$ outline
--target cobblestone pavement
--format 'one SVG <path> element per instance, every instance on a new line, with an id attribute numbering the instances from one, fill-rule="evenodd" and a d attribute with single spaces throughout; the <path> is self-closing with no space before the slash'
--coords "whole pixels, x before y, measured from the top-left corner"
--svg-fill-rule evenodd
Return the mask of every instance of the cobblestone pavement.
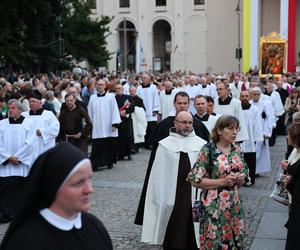
<path id="1" fill-rule="evenodd" d="M 93 180 L 94 191 L 93 198 L 93 204 L 91 212 L 97 216 L 104 224 L 109 232 L 116 250 L 127 249 L 135 250 L 140 249 L 158 250 L 162 247 L 147 245 L 140 242 L 141 227 L 133 224 L 135 214 L 139 199 L 144 178 L 150 151 L 142 150 L 137 154 L 133 155 L 132 161 L 122 160 L 111 170 L 106 169 L 94 173 Z M 272 166 L 272 172 L 264 175 L 256 179 L 255 185 L 251 187 L 243 188 L 241 192 L 246 215 L 246 249 L 249 249 L 261 219 L 262 215 L 267 199 L 271 192 L 274 184 L 279 166 L 279 162 L 283 159 L 286 146 L 285 137 L 282 136 L 277 138 L 276 146 L 270 148 L 271 152 Z M 7 228 L 7 223 L 0 225 L 0 239 L 2 239 L 3 235 Z"/>

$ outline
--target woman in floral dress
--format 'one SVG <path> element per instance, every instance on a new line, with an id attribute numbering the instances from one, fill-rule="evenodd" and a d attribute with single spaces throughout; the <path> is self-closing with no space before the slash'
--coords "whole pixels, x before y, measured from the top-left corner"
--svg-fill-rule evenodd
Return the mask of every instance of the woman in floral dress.
<path id="1" fill-rule="evenodd" d="M 221 116 L 218 120 L 211 134 L 211 142 L 203 146 L 201 150 L 197 161 L 187 178 L 191 183 L 194 186 L 202 189 L 201 197 L 202 209 L 202 219 L 200 223 L 200 249 L 218 250 L 229 249 L 234 250 L 243 249 L 243 242 L 245 231 L 244 216 L 244 212 L 239 192 L 239 188 L 244 184 L 245 180 L 249 183 L 248 173 L 248 169 L 244 162 L 240 149 L 234 145 L 235 140 L 239 129 L 239 123 L 238 119 L 232 116 Z"/>

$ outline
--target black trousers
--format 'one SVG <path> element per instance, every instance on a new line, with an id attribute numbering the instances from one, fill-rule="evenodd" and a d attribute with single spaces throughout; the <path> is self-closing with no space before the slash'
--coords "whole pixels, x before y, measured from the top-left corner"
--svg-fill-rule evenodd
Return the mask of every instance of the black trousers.
<path id="1" fill-rule="evenodd" d="M 145 138 L 145 142 L 144 144 L 145 148 L 149 148 L 150 146 L 150 139 L 152 136 L 152 135 L 154 132 L 157 126 L 157 122 L 155 121 L 149 121 L 147 124 L 147 126 Z"/>
<path id="2" fill-rule="evenodd" d="M 255 152 L 251 152 L 249 153 L 244 153 L 244 158 L 247 165 L 249 169 L 249 175 L 251 179 L 251 183 L 254 184 L 255 182 L 256 163 L 256 154 Z"/>
<path id="3" fill-rule="evenodd" d="M 91 156 L 90 156 L 93 168 L 93 170 L 97 170 L 98 167 L 111 166 L 115 163 L 116 163 L 117 145 L 117 137 L 110 137 L 106 138 L 92 139 L 92 149 Z"/>
<path id="4" fill-rule="evenodd" d="M 25 177 L 15 176 L 10 176 L 6 177 L 0 177 L 0 222 L 9 222 L 12 218 L 19 200 L 19 196 L 20 192 L 22 189 L 26 179 Z"/>
<path id="5" fill-rule="evenodd" d="M 276 128 L 277 127 L 273 128 L 271 137 L 269 139 L 269 145 L 270 147 L 275 145 L 276 140 L 276 136 L 277 132 Z"/>

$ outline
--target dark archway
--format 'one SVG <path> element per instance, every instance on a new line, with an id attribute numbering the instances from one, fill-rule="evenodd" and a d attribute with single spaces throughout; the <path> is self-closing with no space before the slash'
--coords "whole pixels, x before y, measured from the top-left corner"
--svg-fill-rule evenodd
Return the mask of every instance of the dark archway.
<path id="1" fill-rule="evenodd" d="M 170 53 L 171 55 L 171 27 L 169 23 L 167 21 L 163 20 L 157 20 L 153 25 L 153 68 L 155 71 L 159 71 L 170 70 L 171 64 Z"/>
<path id="2" fill-rule="evenodd" d="M 135 27 L 133 23 L 125 19 L 121 22 L 120 22 L 117 29 L 119 34 L 119 48 L 117 52 L 117 69 L 123 71 L 127 69 L 132 70 L 136 69 L 135 68 L 135 53 L 136 47 L 135 49 L 137 33 Z"/>

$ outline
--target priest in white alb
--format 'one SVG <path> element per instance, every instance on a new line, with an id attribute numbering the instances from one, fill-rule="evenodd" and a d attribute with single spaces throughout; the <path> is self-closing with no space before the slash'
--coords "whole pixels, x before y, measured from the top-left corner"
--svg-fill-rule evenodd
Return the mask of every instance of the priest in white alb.
<path id="1" fill-rule="evenodd" d="M 167 80 L 163 82 L 163 84 L 165 88 L 165 90 L 160 91 L 159 97 L 160 101 L 160 109 L 159 113 L 162 115 L 161 119 L 164 119 L 169 116 L 170 112 L 174 110 L 174 106 L 173 104 L 176 93 L 178 92 L 176 88 L 173 87 L 173 83 L 171 81 Z"/>
<path id="2" fill-rule="evenodd" d="M 196 112 L 194 105 L 194 100 L 195 96 L 200 95 L 201 90 L 199 85 L 197 85 L 197 77 L 194 75 L 190 75 L 189 78 L 189 84 L 184 87 L 184 91 L 187 92 L 190 98 L 190 102 L 189 111 L 194 115 Z"/>
<path id="3" fill-rule="evenodd" d="M 15 99 L 8 100 L 9 118 L 0 121 L 0 194 L 0 223 L 4 223 L 9 222 L 12 218 L 18 198 L 19 192 L 22 188 L 25 182 L 25 178 L 28 174 L 32 164 L 35 159 L 33 153 L 36 146 L 36 141 L 35 126 L 33 121 L 21 115 L 22 109 L 22 105 L 20 101 Z"/>
<path id="4" fill-rule="evenodd" d="M 147 123 L 147 128 L 145 138 L 145 145 L 144 143 L 145 148 L 149 148 L 150 146 L 150 138 L 156 128 L 156 126 L 158 118 L 158 113 L 160 109 L 160 103 L 158 93 L 158 91 L 155 85 L 151 83 L 151 79 L 149 74 L 145 73 L 143 73 L 141 77 L 142 81 L 142 84 L 137 87 L 137 95 L 143 100 L 145 108 Z"/>
<path id="5" fill-rule="evenodd" d="M 256 166 L 256 149 L 255 147 L 256 143 L 260 143 L 264 140 L 260 115 L 256 106 L 250 103 L 250 93 L 246 90 L 242 90 L 240 94 L 240 98 L 243 112 L 245 116 L 245 121 L 247 128 L 249 139 L 245 141 L 240 145 L 244 155 L 245 160 L 249 169 L 249 175 L 251 179 L 252 186 L 255 182 Z"/>
<path id="6" fill-rule="evenodd" d="M 195 195 L 195 190 L 186 180 L 188 173 L 196 161 L 200 148 L 207 142 L 194 134 L 193 127 L 193 117 L 188 111 L 181 111 L 175 115 L 174 127 L 171 131 L 169 136 L 159 142 L 152 169 L 147 190 L 142 231 L 142 242 L 163 245 L 164 249 L 185 249 L 194 250 L 199 249 L 199 223 L 193 223 L 192 214 L 192 206 Z"/>
<path id="7" fill-rule="evenodd" d="M 219 97 L 216 101 L 215 99 L 214 108 L 214 112 L 218 114 L 225 115 L 230 115 L 234 116 L 239 120 L 240 126 L 240 130 L 237 135 L 236 141 L 241 142 L 248 139 L 249 138 L 248 136 L 247 127 L 245 123 L 245 118 L 243 113 L 242 110 L 240 101 L 236 99 L 229 96 L 229 85 L 226 83 L 219 80 L 216 82 L 217 92 Z"/>
<path id="8" fill-rule="evenodd" d="M 38 146 L 35 151 L 35 157 L 37 157 L 44 152 L 49 149 L 55 146 L 55 140 L 58 135 L 60 127 L 59 121 L 52 111 L 44 110 L 42 106 L 42 96 L 38 90 L 34 90 L 29 97 L 29 102 L 30 110 L 22 113 L 22 115 L 34 121 L 35 126 L 36 138 Z"/>
<path id="9" fill-rule="evenodd" d="M 121 120 L 118 106 L 114 94 L 106 92 L 106 83 L 100 79 L 96 84 L 97 94 L 91 96 L 88 106 L 88 112 L 91 120 L 93 124 L 92 137 L 92 147 L 91 158 L 93 170 L 96 171 L 103 167 L 112 168 L 114 163 L 116 163 L 118 128 L 118 127 Z"/>
<path id="10" fill-rule="evenodd" d="M 256 107 L 258 112 L 262 129 L 264 139 L 261 141 L 257 141 L 255 145 L 256 155 L 256 174 L 265 173 L 271 171 L 271 163 L 269 147 L 269 138 L 271 137 L 272 131 L 274 124 L 273 120 L 274 120 L 273 112 L 271 108 L 271 102 L 266 101 L 262 96 L 262 92 L 259 87 L 255 87 L 250 89 L 251 97 L 250 105 L 251 104 Z"/>

